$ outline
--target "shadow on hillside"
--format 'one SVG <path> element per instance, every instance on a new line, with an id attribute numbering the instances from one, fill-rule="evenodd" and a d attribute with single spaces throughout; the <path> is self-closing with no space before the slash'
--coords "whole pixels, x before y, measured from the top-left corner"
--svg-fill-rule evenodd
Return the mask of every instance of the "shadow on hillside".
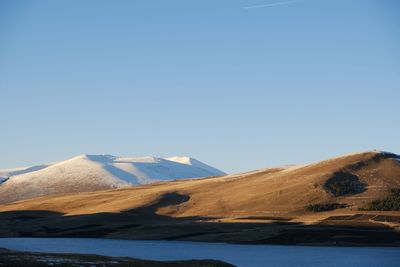
<path id="1" fill-rule="evenodd" d="M 191 222 L 209 220 L 209 218 L 197 217 L 190 217 L 178 218 L 162 215 L 156 213 L 159 208 L 170 207 L 176 206 L 189 200 L 188 196 L 176 193 L 167 193 L 150 205 L 117 213 L 113 213 L 105 212 L 90 214 L 66 216 L 58 212 L 34 210 L 35 211 L 18 211 L 0 212 L 0 236 L 66 236 L 95 237 L 104 237 L 112 233 L 125 232 L 136 228 L 145 229 L 162 225 L 178 225 Z"/>
<path id="2" fill-rule="evenodd" d="M 12 211 L 0 213 L 0 237 L 101 237 L 125 239 L 148 239 L 181 240 L 241 243 L 266 244 L 292 244 L 325 245 L 383 245 L 400 246 L 400 234 L 387 227 L 377 227 L 370 224 L 368 220 L 363 221 L 359 215 L 353 220 L 334 218 L 322 222 L 318 225 L 304 225 L 300 223 L 289 222 L 287 218 L 277 218 L 277 221 L 271 222 L 270 218 L 264 222 L 219 222 L 218 218 L 200 217 L 175 217 L 157 214 L 159 208 L 165 208 L 173 214 L 175 209 L 179 210 L 179 205 L 188 201 L 190 196 L 177 193 L 167 193 L 150 205 L 117 213 L 100 213 L 80 215 L 65 216 L 61 213 L 46 211 Z"/>

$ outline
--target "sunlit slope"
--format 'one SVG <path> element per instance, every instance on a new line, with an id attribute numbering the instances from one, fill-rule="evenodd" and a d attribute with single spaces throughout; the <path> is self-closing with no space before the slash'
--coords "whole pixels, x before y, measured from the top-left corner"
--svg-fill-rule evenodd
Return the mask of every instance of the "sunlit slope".
<path id="1" fill-rule="evenodd" d="M 194 159 L 187 157 L 174 157 L 169 159 L 152 157 L 117 157 L 109 155 L 81 155 L 71 159 L 52 164 L 14 170 L 10 170 L 0 171 L 6 181 L 0 184 L 0 203 L 4 203 L 41 196 L 58 194 L 62 193 L 85 192 L 125 187 L 134 184 L 147 184 L 159 181 L 165 181 L 186 178 L 204 177 L 224 175 L 223 172 Z"/>
<path id="2" fill-rule="evenodd" d="M 268 169 L 248 173 L 212 178 L 173 181 L 106 191 L 37 198 L 6 205 L 0 206 L 0 211 L 23 210 L 44 210 L 61 212 L 67 214 L 88 214 L 104 212 L 119 212 L 152 205 L 168 193 L 174 192 L 188 197 L 186 201 L 179 204 L 165 205 L 156 213 L 176 217 L 185 217 L 189 216 L 231 218 L 249 216 L 300 216 L 307 212 L 304 208 L 310 204 L 337 202 L 349 205 L 344 210 L 356 210 L 363 207 L 372 200 L 385 196 L 390 188 L 400 188 L 400 165 L 399 156 L 390 153 L 378 152 L 366 152 L 339 157 L 313 164 L 283 168 Z M 350 179 L 354 190 L 349 193 L 337 194 L 330 186 L 334 182 L 340 181 Z"/>

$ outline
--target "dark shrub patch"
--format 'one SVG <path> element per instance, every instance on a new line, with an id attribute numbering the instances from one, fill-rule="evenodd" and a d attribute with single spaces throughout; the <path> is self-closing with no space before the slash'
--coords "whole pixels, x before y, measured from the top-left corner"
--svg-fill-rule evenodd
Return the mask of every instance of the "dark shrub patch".
<path id="1" fill-rule="evenodd" d="M 365 185 L 359 180 L 358 176 L 354 175 L 350 173 L 342 172 L 336 172 L 332 177 L 328 179 L 324 186 L 327 190 L 335 196 L 340 196 L 349 194 L 353 194 L 360 193 L 364 191 L 365 191 Z"/>
<path id="2" fill-rule="evenodd" d="M 387 211 L 400 211 L 400 189 L 391 189 L 389 195 L 384 199 L 379 200 L 375 200 L 369 203 L 366 209 L 368 210 Z"/>
<path id="3" fill-rule="evenodd" d="M 319 204 L 311 204 L 307 206 L 306 205 L 306 210 L 313 212 L 320 212 L 333 210 L 341 208 L 346 208 L 347 206 L 346 204 L 336 203 L 321 203 Z"/>

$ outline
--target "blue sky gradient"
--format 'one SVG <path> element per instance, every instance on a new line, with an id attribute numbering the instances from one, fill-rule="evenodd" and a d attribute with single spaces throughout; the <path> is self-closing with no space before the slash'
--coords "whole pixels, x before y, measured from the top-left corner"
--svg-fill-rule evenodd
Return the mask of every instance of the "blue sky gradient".
<path id="1" fill-rule="evenodd" d="M 189 155 L 230 173 L 278 165 L 310 162 L 349 152 L 377 149 L 400 153 L 400 2 L 395 0 L 308 0 L 290 1 L 188 0 L 89 1 L 12 1 L 2 0 L 0 6 L 0 168 L 15 167 L 62 160 L 79 154 L 150 155 L 158 156 Z"/>

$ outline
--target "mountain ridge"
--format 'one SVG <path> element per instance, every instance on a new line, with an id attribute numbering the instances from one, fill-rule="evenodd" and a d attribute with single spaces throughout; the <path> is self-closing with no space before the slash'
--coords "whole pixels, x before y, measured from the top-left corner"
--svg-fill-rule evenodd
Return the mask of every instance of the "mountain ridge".
<path id="1" fill-rule="evenodd" d="M 2 203 L 40 196 L 52 194 L 93 191 L 117 188 L 133 185 L 153 183 L 155 182 L 186 178 L 200 178 L 204 177 L 225 175 L 225 173 L 213 167 L 194 159 L 184 163 L 172 159 L 179 158 L 191 159 L 188 157 L 174 157 L 170 159 L 149 156 L 145 157 L 119 157 L 106 154 L 98 155 L 83 154 L 72 158 L 50 164 L 7 170 L 0 170 L 3 179 L 0 185 L 0 201 Z"/>
<path id="2" fill-rule="evenodd" d="M 340 245 L 344 246 L 359 245 L 400 246 L 400 163 L 398 155 L 386 152 L 368 151 L 333 158 L 313 163 L 283 168 L 271 168 L 244 173 L 209 178 L 177 180 L 95 192 L 73 193 L 46 196 L 0 205 L 0 219 L 4 222 L 0 227 L 0 236 L 83 236 L 128 239 L 155 239 L 270 244 L 279 244 Z"/>

